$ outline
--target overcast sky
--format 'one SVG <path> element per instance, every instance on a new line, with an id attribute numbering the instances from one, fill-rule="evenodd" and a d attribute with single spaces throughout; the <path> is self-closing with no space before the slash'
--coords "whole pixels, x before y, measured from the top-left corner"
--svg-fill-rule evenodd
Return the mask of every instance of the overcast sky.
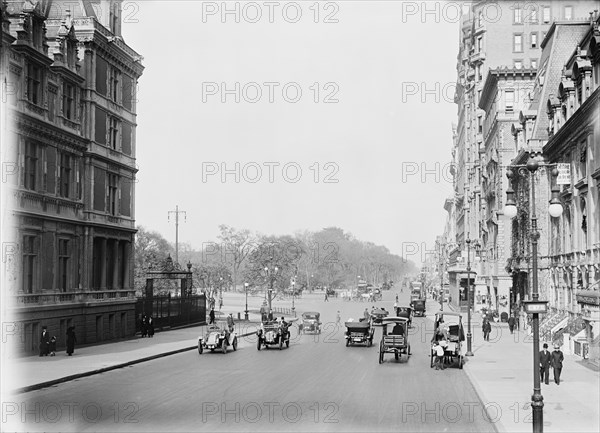
<path id="1" fill-rule="evenodd" d="M 445 218 L 443 202 L 454 193 L 446 168 L 451 158 L 452 122 L 456 120 L 456 106 L 453 102 L 459 27 L 455 10 L 438 3 L 437 12 L 421 15 L 421 2 L 412 2 L 409 8 L 398 1 L 354 1 L 322 2 L 316 8 L 313 2 L 276 2 L 272 10 L 261 1 L 248 6 L 239 2 L 239 24 L 234 14 L 222 16 L 222 2 L 180 1 L 124 1 L 123 39 L 144 58 L 145 71 L 139 82 L 138 100 L 136 214 L 137 224 L 162 233 L 170 242 L 175 240 L 174 220 L 168 221 L 168 210 L 186 210 L 187 221 L 180 225 L 179 239 L 199 249 L 204 242 L 216 239 L 219 223 L 267 234 L 290 234 L 299 230 L 338 226 L 359 239 L 387 246 L 393 253 L 401 254 L 414 243 L 433 248 L 435 236 L 442 232 Z M 222 167 L 230 170 L 223 180 Z M 227 3 L 234 10 L 236 2 Z M 432 171 L 424 177 L 423 169 Z"/>

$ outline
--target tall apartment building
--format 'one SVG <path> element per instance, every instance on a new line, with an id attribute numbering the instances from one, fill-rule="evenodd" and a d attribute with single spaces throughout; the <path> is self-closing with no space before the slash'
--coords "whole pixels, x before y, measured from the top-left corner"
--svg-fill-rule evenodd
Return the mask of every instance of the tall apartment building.
<path id="1" fill-rule="evenodd" d="M 555 20 L 572 20 L 588 17 L 599 5 L 599 1 L 572 1 L 523 2 L 503 1 L 496 2 L 476 1 L 464 15 L 460 25 L 459 48 L 457 67 L 457 81 L 455 101 L 458 107 L 458 119 L 455 131 L 454 163 L 456 170 L 454 177 L 454 219 L 456 238 L 454 247 L 448 252 L 449 260 L 450 295 L 455 305 L 466 305 L 467 257 L 466 239 L 472 239 L 471 247 L 479 244 L 479 248 L 472 248 L 470 260 L 472 271 L 470 277 L 474 284 L 475 309 L 486 306 L 490 299 L 488 294 L 494 294 L 501 288 L 490 286 L 494 280 L 481 278 L 488 259 L 489 249 L 483 240 L 489 221 L 488 207 L 481 186 L 486 169 L 485 154 L 485 110 L 479 106 L 490 69 L 505 68 L 517 70 L 536 70 L 540 65 L 541 43 Z M 502 203 L 498 200 L 494 206 L 502 207 Z M 498 239 L 501 246 L 506 244 L 503 239 Z"/>
<path id="2" fill-rule="evenodd" d="M 3 284 L 4 314 L 16 321 L 18 334 L 14 341 L 17 350 L 29 353 L 37 351 L 42 325 L 58 338 L 59 347 L 63 345 L 66 328 L 75 326 L 78 343 L 90 343 L 131 335 L 135 332 L 135 299 L 133 285 L 134 212 L 136 106 L 135 90 L 143 69 L 140 56 L 125 43 L 121 36 L 121 0 L 36 1 L 8 0 L 2 4 L 2 76 L 8 98 L 3 104 L 3 160 L 12 167 L 3 195 L 6 210 L 3 216 L 4 238 L 16 247 L 6 265 Z"/>

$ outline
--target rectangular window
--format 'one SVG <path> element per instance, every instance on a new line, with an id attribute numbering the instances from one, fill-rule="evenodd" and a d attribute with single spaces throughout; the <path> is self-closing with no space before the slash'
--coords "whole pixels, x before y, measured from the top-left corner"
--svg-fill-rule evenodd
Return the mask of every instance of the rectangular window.
<path id="1" fill-rule="evenodd" d="M 58 272 L 59 277 L 58 286 L 59 290 L 66 292 L 68 288 L 68 274 L 70 254 L 69 253 L 69 241 L 66 239 L 59 239 L 58 244 L 58 263 L 59 267 Z"/>
<path id="2" fill-rule="evenodd" d="M 538 22 L 538 15 L 539 7 L 537 4 L 533 3 L 528 3 L 525 7 L 525 16 L 529 23 L 533 24 L 537 24 Z"/>
<path id="3" fill-rule="evenodd" d="M 112 216 L 117 214 L 117 197 L 118 183 L 118 179 L 117 175 L 113 174 L 109 174 L 108 177 L 108 196 L 107 196 L 109 208 L 109 212 Z"/>
<path id="4" fill-rule="evenodd" d="M 109 145 L 112 149 L 117 150 L 119 149 L 119 123 L 118 119 L 111 117 L 109 120 Z"/>
<path id="5" fill-rule="evenodd" d="M 513 19 L 514 24 L 522 24 L 522 13 L 521 6 L 517 4 L 513 8 L 513 15 L 514 21 Z"/>
<path id="6" fill-rule="evenodd" d="M 23 237 L 23 271 L 22 288 L 24 293 L 33 293 L 35 288 L 35 279 L 37 259 L 38 254 L 36 237 L 34 236 L 27 235 Z"/>
<path id="7" fill-rule="evenodd" d="M 567 20 L 572 20 L 573 18 L 573 7 L 571 6 L 565 6 L 564 9 L 564 19 Z"/>
<path id="8" fill-rule="evenodd" d="M 537 69 L 537 60 L 531 60 L 531 68 L 533 69 Z"/>
<path id="9" fill-rule="evenodd" d="M 121 73 L 117 68 L 111 67 L 110 74 L 109 85 L 110 83 L 110 94 L 109 96 L 111 100 L 115 102 L 119 102 L 120 88 L 119 89 L 120 83 L 120 79 Z"/>
<path id="10" fill-rule="evenodd" d="M 96 91 L 100 94 L 106 96 L 107 94 L 107 79 L 108 65 L 106 61 L 102 58 L 96 55 Z"/>
<path id="11" fill-rule="evenodd" d="M 98 167 L 94 167 L 94 210 L 105 212 L 106 182 L 106 171 Z"/>
<path id="12" fill-rule="evenodd" d="M 27 79 L 27 97 L 28 101 L 34 104 L 38 105 L 42 105 L 42 91 L 41 87 L 42 81 L 42 70 L 39 66 L 32 63 L 28 63 L 26 81 Z"/>
<path id="13" fill-rule="evenodd" d="M 55 91 L 49 91 L 48 94 L 48 119 L 50 122 L 54 122 L 55 118 L 56 102 L 56 96 L 57 96 Z"/>
<path id="14" fill-rule="evenodd" d="M 132 185 L 134 181 L 134 178 L 122 178 L 121 185 L 121 194 L 120 207 L 119 211 L 120 215 L 131 216 L 131 199 Z"/>
<path id="15" fill-rule="evenodd" d="M 59 191 L 59 196 L 68 198 L 70 190 L 71 170 L 71 156 L 65 153 L 60 153 L 60 167 L 59 174 L 60 178 Z"/>
<path id="16" fill-rule="evenodd" d="M 512 90 L 509 90 L 505 91 L 505 108 L 506 112 L 513 112 L 514 108 L 514 91 Z"/>
<path id="17" fill-rule="evenodd" d="M 523 35 L 521 34 L 514 34 L 513 37 L 513 52 L 523 52 Z"/>
<path id="18" fill-rule="evenodd" d="M 531 48 L 536 49 L 534 48 L 538 48 L 538 33 L 536 32 L 532 33 L 531 33 L 530 37 L 531 43 Z"/>
<path id="19" fill-rule="evenodd" d="M 478 116 L 478 133 L 483 133 L 483 116 Z"/>
<path id="20" fill-rule="evenodd" d="M 122 128 L 121 151 L 127 155 L 132 155 L 132 149 L 131 145 L 132 141 L 132 125 L 126 122 L 122 122 Z"/>
<path id="21" fill-rule="evenodd" d="M 515 60 L 514 63 L 514 68 L 517 69 L 522 69 L 523 64 L 521 60 Z"/>
<path id="22" fill-rule="evenodd" d="M 131 77 L 123 73 L 122 78 L 123 83 L 122 92 L 122 104 L 126 109 L 131 111 L 133 107 L 133 103 L 135 92 L 135 82 L 132 77 Z"/>
<path id="23" fill-rule="evenodd" d="M 478 52 L 482 52 L 483 50 L 483 37 L 481 36 L 477 38 L 477 50 Z"/>
<path id="24" fill-rule="evenodd" d="M 28 142 L 25 144 L 24 167 L 24 188 L 31 190 L 36 190 L 36 185 L 38 166 L 37 146 L 33 142 Z"/>
<path id="25" fill-rule="evenodd" d="M 100 144 L 106 145 L 106 128 L 107 116 L 106 112 L 96 107 L 95 114 L 95 141 Z"/>
<path id="26" fill-rule="evenodd" d="M 75 87 L 71 83 L 65 82 L 63 84 L 63 93 L 62 106 L 63 116 L 67 119 L 72 120 L 75 116 L 74 117 L 75 95 Z"/>
<path id="27" fill-rule="evenodd" d="M 542 9 L 542 20 L 544 24 L 546 24 L 550 23 L 551 19 L 551 10 L 549 6 L 543 6 Z"/>

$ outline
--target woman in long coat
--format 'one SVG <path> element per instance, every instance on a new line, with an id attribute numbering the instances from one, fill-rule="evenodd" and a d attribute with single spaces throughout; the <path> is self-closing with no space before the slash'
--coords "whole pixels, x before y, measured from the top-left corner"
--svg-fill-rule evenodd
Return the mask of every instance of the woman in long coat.
<path id="1" fill-rule="evenodd" d="M 77 340 L 75 334 L 73 325 L 67 329 L 66 338 L 67 347 L 66 351 L 69 357 L 74 353 L 74 347 Z"/>

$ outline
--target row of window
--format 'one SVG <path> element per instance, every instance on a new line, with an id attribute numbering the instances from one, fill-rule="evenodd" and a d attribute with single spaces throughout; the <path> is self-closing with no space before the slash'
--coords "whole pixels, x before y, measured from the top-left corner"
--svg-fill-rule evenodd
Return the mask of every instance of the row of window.
<path id="1" fill-rule="evenodd" d="M 96 106 L 95 115 L 95 141 L 116 151 L 119 151 L 127 155 L 132 155 L 132 124 L 122 121 L 117 117 L 112 115 Z"/>
<path id="2" fill-rule="evenodd" d="M 122 74 L 118 68 L 110 64 L 100 57 L 96 56 L 96 81 L 95 88 L 97 92 L 115 103 L 120 104 L 125 108 L 131 111 L 133 107 L 133 96 L 135 88 L 135 84 L 134 79 L 126 74 Z"/>
<path id="3" fill-rule="evenodd" d="M 524 52 L 524 47 L 525 39 L 524 34 L 520 33 L 513 33 L 513 52 L 517 53 Z M 540 47 L 540 39 L 538 39 L 538 32 L 531 32 L 529 36 L 529 47 L 532 49 L 536 49 Z M 542 32 L 541 41 L 545 38 L 547 32 Z"/>
<path id="4" fill-rule="evenodd" d="M 517 3 L 511 6 L 513 13 L 513 24 L 524 24 L 524 23 L 539 24 L 540 15 L 542 23 L 549 24 L 552 20 L 552 11 L 550 5 L 538 5 L 532 2 L 526 2 L 522 5 Z M 572 20 L 574 10 L 572 5 L 564 5 L 562 12 L 562 18 L 565 20 Z"/>
<path id="5" fill-rule="evenodd" d="M 60 236 L 53 233 L 29 233 L 22 236 L 22 291 L 29 294 L 36 293 L 42 290 L 57 290 L 63 292 L 71 291 L 79 287 L 79 261 L 81 245 L 76 242 L 73 238 Z M 113 239 L 94 238 L 93 247 L 92 287 L 96 289 L 103 288 L 121 289 L 128 286 L 128 268 L 129 242 Z"/>
<path id="6" fill-rule="evenodd" d="M 76 155 L 47 146 L 40 145 L 33 141 L 28 141 L 23 144 L 21 158 L 22 171 L 21 186 L 28 190 L 48 193 L 62 197 L 77 200 L 82 200 L 82 174 L 80 158 Z M 116 215 L 131 216 L 132 179 L 126 178 L 94 166 L 94 183 L 93 194 L 94 210 Z"/>

